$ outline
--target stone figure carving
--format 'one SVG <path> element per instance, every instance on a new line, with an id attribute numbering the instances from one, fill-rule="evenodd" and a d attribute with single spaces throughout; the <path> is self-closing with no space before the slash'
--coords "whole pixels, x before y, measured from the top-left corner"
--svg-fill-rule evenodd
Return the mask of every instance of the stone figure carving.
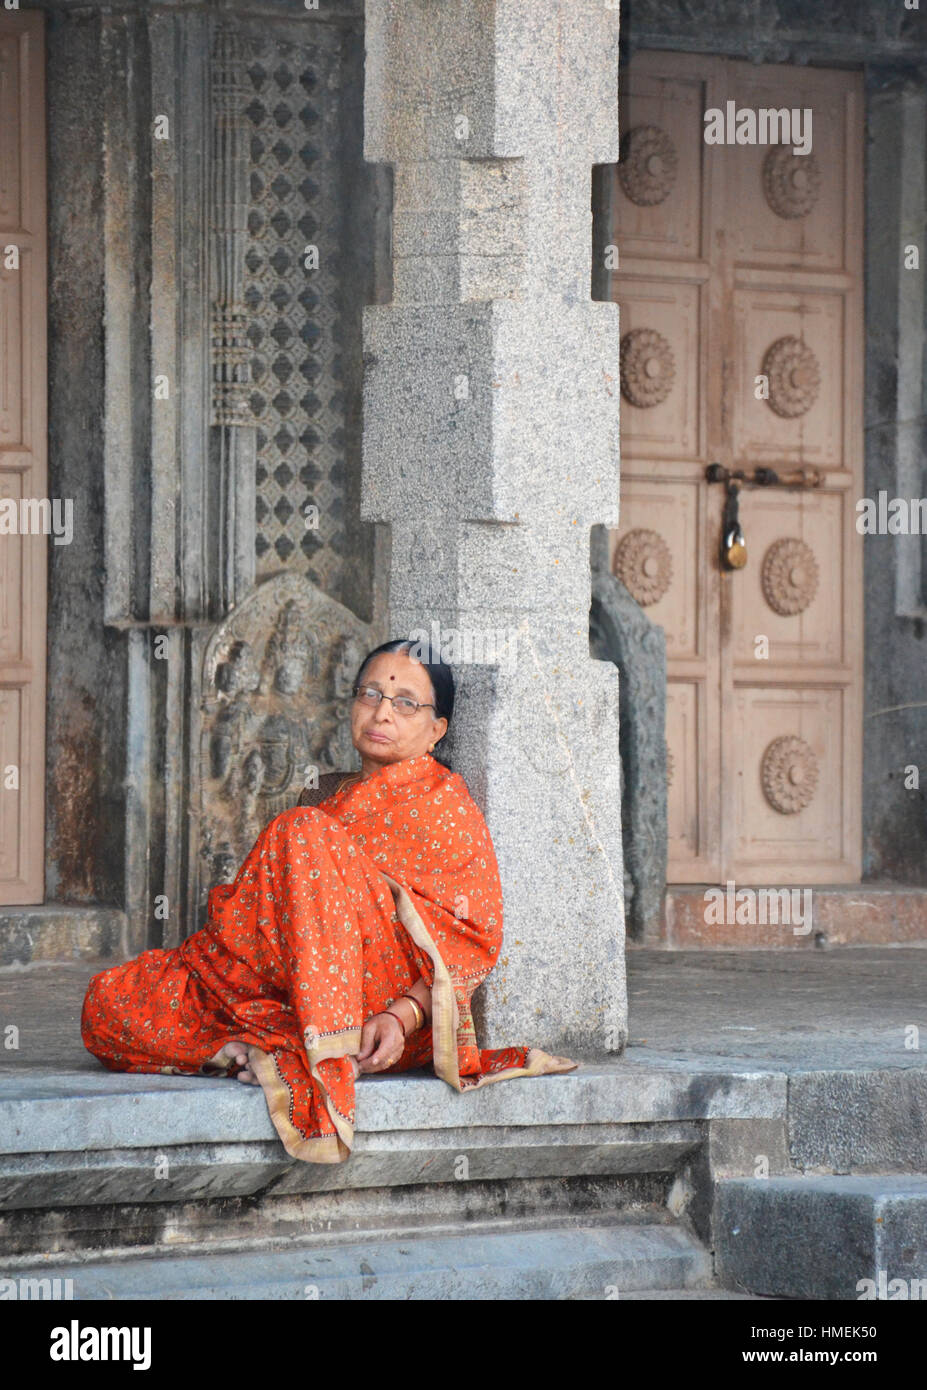
<path id="1" fill-rule="evenodd" d="M 667 819 L 667 748 L 665 736 L 666 688 L 666 657 L 664 629 L 651 622 L 620 580 L 610 572 L 608 528 L 601 526 L 592 527 L 592 602 L 590 612 L 590 655 L 616 663 L 620 672 L 620 723 L 619 744 L 622 772 L 622 820 L 625 873 L 624 891 L 629 935 L 636 940 L 657 940 L 662 926 L 662 900 L 666 882 L 668 842 Z"/>
<path id="2" fill-rule="evenodd" d="M 350 737 L 350 705 L 352 698 L 352 685 L 361 662 L 366 653 L 361 643 L 349 635 L 341 639 L 337 647 L 332 668 L 331 695 L 334 717 L 326 737 L 323 760 L 336 770 L 346 769 L 354 765 L 356 754 Z"/>
<path id="3" fill-rule="evenodd" d="M 317 730 L 324 715 L 324 692 L 318 687 L 319 659 L 317 642 L 305 627 L 295 601 L 290 600 L 285 606 L 268 639 L 255 713 L 259 721 L 255 737 L 263 771 L 258 783 L 255 764 L 242 784 L 261 799 L 269 820 L 293 803 L 289 792 L 297 783 L 301 786 L 304 771 L 322 750 L 321 738 Z"/>
<path id="4" fill-rule="evenodd" d="M 220 780 L 227 777 L 233 761 L 247 737 L 252 718 L 250 696 L 257 688 L 259 675 L 249 643 L 236 641 L 216 673 L 216 689 L 227 698 L 219 707 L 211 739 L 211 776 Z"/>
<path id="5" fill-rule="evenodd" d="M 380 640 L 346 608 L 323 594 L 305 577 L 291 573 L 278 575 L 262 584 L 215 629 L 206 646 L 202 677 L 199 786 L 200 811 L 196 844 L 201 905 L 209 886 L 232 878 L 262 828 L 279 813 L 295 805 L 310 775 L 355 770 L 360 764 L 349 735 L 351 685 L 364 654 Z"/>

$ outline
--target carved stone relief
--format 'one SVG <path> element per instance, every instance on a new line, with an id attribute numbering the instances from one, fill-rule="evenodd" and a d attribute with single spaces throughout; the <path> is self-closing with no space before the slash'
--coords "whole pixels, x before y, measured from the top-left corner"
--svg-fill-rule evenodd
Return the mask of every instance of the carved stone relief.
<path id="1" fill-rule="evenodd" d="M 774 611 L 785 617 L 803 612 L 814 599 L 818 587 L 819 571 L 813 551 L 803 540 L 796 538 L 783 538 L 774 542 L 768 549 L 764 557 L 761 574 L 762 589 L 767 602 Z"/>
<path id="2" fill-rule="evenodd" d="M 244 257 L 244 289 L 251 382 L 249 403 L 256 428 L 255 548 L 258 577 L 286 568 L 305 575 L 329 594 L 340 592 L 344 557 L 344 507 L 346 395 L 342 364 L 345 358 L 344 289 L 337 229 L 342 223 L 344 196 L 339 152 L 343 112 L 337 26 L 315 24 L 312 45 L 249 37 L 244 73 L 247 84 L 242 110 L 248 131 L 247 240 Z"/>
<path id="3" fill-rule="evenodd" d="M 805 808 L 813 799 L 816 790 L 819 774 L 818 762 L 812 750 L 806 741 L 796 736 L 781 736 L 771 742 L 763 755 L 761 770 L 761 780 L 766 799 L 775 810 L 783 814 L 794 814 Z"/>
<path id="4" fill-rule="evenodd" d="M 819 197 L 821 184 L 821 175 L 816 156 L 812 153 L 803 156 L 793 154 L 790 148 L 783 146 L 773 146 L 767 155 L 763 167 L 763 185 L 766 198 L 772 211 L 778 216 L 785 219 L 795 219 L 804 217 L 813 209 Z"/>
<path id="5" fill-rule="evenodd" d="M 645 328 L 632 329 L 622 337 L 620 349 L 620 375 L 622 392 L 631 404 L 644 408 L 656 406 L 666 399 L 672 387 L 675 376 L 675 362 L 669 343 L 659 332 Z"/>
<path id="6" fill-rule="evenodd" d="M 811 349 L 797 337 L 786 335 L 776 341 L 768 348 L 764 358 L 762 372 L 768 378 L 769 390 L 768 405 L 778 415 L 785 418 L 794 418 L 805 414 L 817 400 L 821 382 L 821 371 L 817 358 Z"/>
<path id="7" fill-rule="evenodd" d="M 676 149 L 670 136 L 658 126 L 644 125 L 629 130 L 622 140 L 617 172 L 623 190 L 630 201 L 641 206 L 652 206 L 663 202 L 669 195 L 675 183 L 678 163 Z"/>
<path id="8" fill-rule="evenodd" d="M 666 648 L 663 629 L 650 621 L 622 583 L 608 571 L 608 528 L 600 525 L 592 527 L 592 602 L 590 612 L 590 653 L 598 659 L 614 661 L 620 672 L 620 714 L 619 739 L 623 777 L 621 811 L 625 865 L 625 894 L 630 934 L 637 940 L 657 940 L 662 929 L 662 897 L 666 882 L 667 840 Z"/>
<path id="9" fill-rule="evenodd" d="M 213 243 L 215 294 L 212 307 L 212 367 L 213 371 L 212 424 L 225 427 L 253 426 L 250 401 L 250 362 L 246 337 L 247 317 L 244 302 L 244 259 L 247 235 L 246 208 L 247 170 L 247 122 L 243 113 L 248 87 L 245 65 L 247 46 L 241 36 L 233 29 L 221 28 L 216 33 L 212 64 L 212 85 L 214 120 L 214 154 Z"/>
<path id="10" fill-rule="evenodd" d="M 660 600 L 668 590 L 672 579 L 672 558 L 667 542 L 655 531 L 637 527 L 625 535 L 616 548 L 614 565 L 615 573 L 635 600 L 643 607 L 650 606 Z"/>
<path id="11" fill-rule="evenodd" d="M 282 574 L 258 587 L 211 635 L 204 658 L 201 710 L 201 799 L 199 883 L 208 886 L 232 878 L 262 828 L 279 813 L 295 805 L 312 767 L 320 774 L 357 769 L 360 764 L 350 736 L 351 685 L 362 658 L 375 643 L 367 626 L 300 576 Z"/>

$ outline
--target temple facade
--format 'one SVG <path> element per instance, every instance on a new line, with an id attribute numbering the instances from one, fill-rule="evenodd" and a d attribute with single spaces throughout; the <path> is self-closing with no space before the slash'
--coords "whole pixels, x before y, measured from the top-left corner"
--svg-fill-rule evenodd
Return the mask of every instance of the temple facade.
<path id="1" fill-rule="evenodd" d="M 927 20 L 905 4 L 713 4 L 705 17 L 672 0 L 336 0 L 228 0 L 207 4 L 45 1 L 0 12 L 0 497 L 0 733 L 2 737 L 0 968 L 41 960 L 116 958 L 178 941 L 201 925 L 208 888 L 231 878 L 260 829 L 319 774 L 356 765 L 346 726 L 351 682 L 363 653 L 388 637 L 436 633 L 459 677 L 458 709 L 443 752 L 488 816 L 504 882 L 507 943 L 477 1019 L 489 1044 L 526 1028 L 548 1048 L 619 1054 L 626 1044 L 625 945 L 704 947 L 919 941 L 927 935 L 924 467 Z M 706 887 L 813 889 L 814 930 L 708 917 Z"/>

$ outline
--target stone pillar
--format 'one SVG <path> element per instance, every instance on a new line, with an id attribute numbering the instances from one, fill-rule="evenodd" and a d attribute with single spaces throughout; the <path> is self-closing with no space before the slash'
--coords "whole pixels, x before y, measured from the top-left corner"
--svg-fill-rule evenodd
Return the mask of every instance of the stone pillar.
<path id="1" fill-rule="evenodd" d="M 590 527 L 618 522 L 618 307 L 591 299 L 591 166 L 618 160 L 618 12 L 598 0 L 367 0 L 366 158 L 394 165 L 394 303 L 366 309 L 363 516 L 391 524 L 390 625 L 393 636 L 435 630 L 460 678 L 450 757 L 485 811 L 498 856 L 505 895 L 505 942 L 476 1017 L 483 1045 L 531 1042 L 560 1051 L 621 1051 L 626 1039 L 617 670 L 589 657 Z"/>
<path id="2" fill-rule="evenodd" d="M 927 409 L 927 291 L 925 285 L 927 206 L 927 99 L 922 85 L 909 72 L 890 65 L 867 67 L 865 295 L 865 498 L 916 499 L 927 493 L 924 468 Z M 921 534 L 866 535 L 863 539 L 865 602 L 865 716 L 863 722 L 863 877 L 905 883 L 927 883 L 927 819 L 923 812 L 923 789 L 911 788 L 899 771 L 919 761 L 912 751 L 926 747 L 927 711 L 924 707 L 925 661 L 923 634 L 927 611 L 927 547 Z"/>

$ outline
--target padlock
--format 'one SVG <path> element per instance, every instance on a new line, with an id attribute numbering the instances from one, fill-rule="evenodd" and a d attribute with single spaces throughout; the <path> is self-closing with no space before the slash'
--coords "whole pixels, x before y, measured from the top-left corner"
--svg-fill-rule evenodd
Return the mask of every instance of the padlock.
<path id="1" fill-rule="evenodd" d="M 728 482 L 722 527 L 721 561 L 724 567 L 731 570 L 743 569 L 747 562 L 747 548 L 743 532 L 739 522 L 738 507 L 739 484 Z"/>

